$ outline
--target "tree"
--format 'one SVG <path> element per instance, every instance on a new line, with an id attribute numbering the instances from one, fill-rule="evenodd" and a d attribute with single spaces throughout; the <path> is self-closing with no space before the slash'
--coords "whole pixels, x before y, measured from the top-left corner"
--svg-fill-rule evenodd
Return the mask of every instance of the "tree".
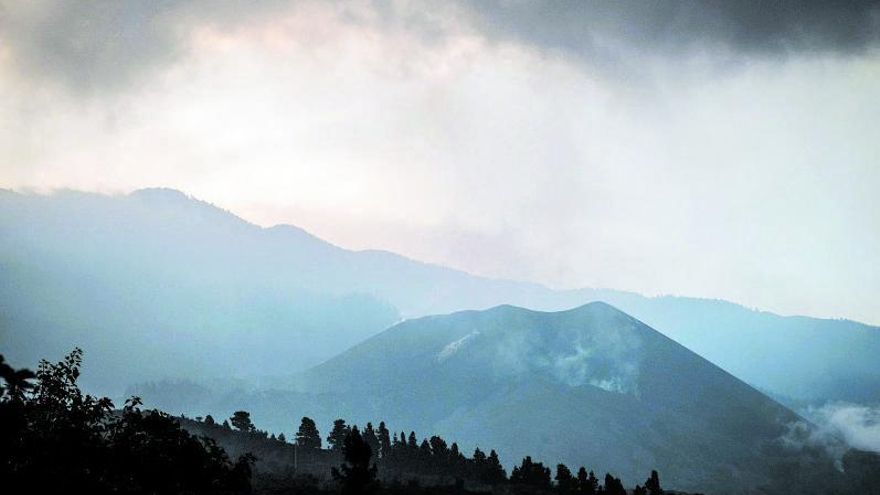
<path id="1" fill-rule="evenodd" d="M 283 432 L 278 435 L 277 440 L 283 443 L 286 443 L 286 437 Z"/>
<path id="2" fill-rule="evenodd" d="M 343 448 L 345 440 L 351 431 L 350 427 L 347 426 L 345 420 L 341 419 L 334 420 L 333 428 L 327 438 L 328 443 L 331 449 L 339 451 Z"/>
<path id="3" fill-rule="evenodd" d="M 504 482 L 507 478 L 506 472 L 500 462 L 498 455 L 494 449 L 492 449 L 486 461 L 486 465 L 483 478 L 484 481 L 489 484 L 498 484 Z"/>
<path id="4" fill-rule="evenodd" d="M 385 422 L 383 420 L 379 425 L 378 433 L 379 447 L 379 451 L 377 457 L 385 458 L 390 454 L 391 450 L 391 442 L 390 433 L 386 426 Z"/>
<path id="5" fill-rule="evenodd" d="M 418 451 L 418 455 L 421 459 L 426 461 L 430 459 L 432 454 L 431 447 L 428 439 L 424 439 L 419 446 Z"/>
<path id="6" fill-rule="evenodd" d="M 380 442 L 378 438 L 371 422 L 368 422 L 363 432 L 362 433 L 362 437 L 367 444 L 369 445 L 374 456 L 377 458 L 379 457 L 380 446 Z"/>
<path id="7" fill-rule="evenodd" d="M 21 401 L 24 397 L 24 393 L 33 388 L 35 386 L 29 381 L 37 377 L 34 373 L 27 369 L 16 370 L 4 362 L 4 357 L 0 354 L 0 379 L 4 380 L 0 388 L 0 398 L 7 396 L 12 401 Z"/>
<path id="8" fill-rule="evenodd" d="M 331 473 L 333 478 L 339 482 L 342 494 L 349 495 L 362 494 L 366 495 L 374 492 L 377 487 L 377 466 L 370 462 L 372 451 L 370 447 L 363 439 L 356 425 L 349 432 L 343 441 L 341 448 L 344 458 L 344 462 L 340 468 L 332 468 Z"/>
<path id="9" fill-rule="evenodd" d="M 213 419 L 212 415 L 209 414 L 205 416 L 204 423 L 209 426 L 213 426 L 216 424 L 214 418 Z"/>
<path id="10" fill-rule="evenodd" d="M 250 418 L 250 413 L 246 411 L 236 411 L 233 415 L 229 420 L 232 426 L 236 429 L 243 432 L 252 432 L 256 431 L 256 429 Z"/>
<path id="11" fill-rule="evenodd" d="M 76 349 L 58 363 L 40 362 L 34 386 L 27 382 L 32 373 L 9 372 L 0 356 L 0 479 L 5 487 L 27 487 L 31 493 L 152 493 L 159 494 L 182 493 L 246 493 L 250 491 L 252 457 L 244 457 L 233 463 L 212 440 L 193 436 L 181 428 L 179 420 L 159 411 L 142 411 L 140 398 L 131 398 L 120 411 L 115 411 L 109 399 L 83 394 L 77 385 L 83 351 Z"/>
<path id="12" fill-rule="evenodd" d="M 604 480 L 604 491 L 606 495 L 627 495 L 626 491 L 623 486 L 621 480 L 612 476 L 610 473 L 606 473 Z"/>
<path id="13" fill-rule="evenodd" d="M 457 462 L 465 458 L 463 456 L 460 452 L 459 445 L 454 441 L 449 448 L 449 456 L 452 460 Z"/>
<path id="14" fill-rule="evenodd" d="M 550 468 L 544 466 L 539 462 L 534 462 L 530 456 L 526 456 L 519 467 L 514 467 L 510 480 L 513 483 L 546 488 L 550 487 L 551 473 Z"/>
<path id="15" fill-rule="evenodd" d="M 557 488 L 560 493 L 567 494 L 573 492 L 576 485 L 576 481 L 568 467 L 564 464 L 561 463 L 557 465 L 555 480 L 557 483 Z"/>
<path id="16" fill-rule="evenodd" d="M 577 480 L 577 491 L 584 494 L 593 495 L 598 492 L 598 480 L 592 470 L 588 475 L 586 468 L 582 466 L 578 471 Z"/>
<path id="17" fill-rule="evenodd" d="M 430 438 L 429 443 L 432 455 L 436 458 L 440 460 L 444 460 L 448 458 L 449 454 L 447 444 L 441 437 L 435 435 Z"/>
<path id="18" fill-rule="evenodd" d="M 302 417 L 301 423 L 295 436 L 295 442 L 298 447 L 307 450 L 313 450 L 320 449 L 322 445 L 322 442 L 319 431 L 314 420 L 308 417 Z"/>
<path id="19" fill-rule="evenodd" d="M 644 487 L 647 491 L 649 495 L 661 495 L 665 492 L 661 489 L 658 472 L 656 470 L 652 470 L 650 477 L 645 481 Z"/>

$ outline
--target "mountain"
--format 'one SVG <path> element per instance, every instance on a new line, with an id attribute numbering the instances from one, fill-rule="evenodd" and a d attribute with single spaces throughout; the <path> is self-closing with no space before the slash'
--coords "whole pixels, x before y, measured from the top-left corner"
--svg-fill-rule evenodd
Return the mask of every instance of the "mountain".
<path id="1" fill-rule="evenodd" d="M 599 300 L 615 305 L 749 383 L 779 398 L 794 401 L 843 400 L 880 403 L 880 329 L 851 321 L 779 316 L 722 301 L 675 297 L 650 298 L 621 291 L 589 289 L 557 292 L 537 284 L 490 279 L 380 251 L 351 251 L 332 245 L 294 226 L 260 228 L 214 206 L 169 189 L 148 189 L 115 196 L 64 191 L 48 195 L 25 194 L 0 190 L 0 342 L 10 358 L 23 363 L 59 357 L 76 345 L 83 347 L 90 363 L 83 383 L 113 395 L 135 382 L 166 378 L 200 380 L 289 375 L 327 359 L 405 318 L 509 304 L 543 310 L 560 310 Z"/>
<path id="2" fill-rule="evenodd" d="M 829 458 L 812 458 L 782 445 L 791 425 L 801 420 L 794 413 L 643 323 L 606 304 L 592 303 L 575 309 L 549 313 L 508 306 L 407 320 L 298 376 L 296 392 L 267 392 L 263 397 L 247 396 L 235 398 L 249 405 L 255 419 L 272 425 L 272 416 L 287 416 L 290 429 L 299 415 L 311 416 L 326 428 L 338 416 L 360 424 L 384 420 L 393 426 L 438 434 L 471 452 L 474 447 L 496 448 L 508 467 L 527 454 L 538 460 L 618 473 L 625 482 L 633 485 L 654 467 L 662 473 L 668 487 L 713 493 L 752 493 L 792 485 L 791 477 L 823 476 L 835 471 Z"/>

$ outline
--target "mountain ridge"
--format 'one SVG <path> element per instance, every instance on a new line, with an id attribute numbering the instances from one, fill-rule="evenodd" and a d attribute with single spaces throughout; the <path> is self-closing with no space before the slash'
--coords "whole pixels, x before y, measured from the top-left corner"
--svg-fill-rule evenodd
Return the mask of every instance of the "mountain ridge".
<path id="1" fill-rule="evenodd" d="M 0 333 L 19 362 L 33 362 L 45 356 L 62 355 L 77 344 L 98 355 L 98 364 L 119 367 L 118 346 L 126 345 L 124 334 L 135 331 L 155 333 L 156 341 L 142 343 L 146 352 L 159 352 L 166 365 L 143 363 L 151 372 L 139 374 L 112 373 L 104 381 L 118 390 L 140 380 L 206 376 L 214 369 L 228 368 L 238 376 L 282 375 L 315 365 L 404 318 L 491 307 L 504 303 L 550 312 L 579 306 L 592 300 L 605 300 L 755 386 L 797 401 L 847 400 L 853 402 L 880 402 L 880 329 L 848 320 L 820 319 L 755 311 L 729 301 L 671 296 L 646 296 L 610 289 L 584 289 L 555 291 L 539 284 L 489 278 L 379 250 L 354 251 L 333 245 L 296 226 L 260 227 L 216 206 L 172 189 L 159 188 L 112 196 L 71 191 L 42 195 L 5 191 L 0 197 L 0 273 L 7 282 L 0 285 Z M 164 349 L 161 341 L 178 339 L 183 335 L 192 336 L 200 352 L 190 356 L 185 349 Z M 228 362 L 238 357 L 249 360 L 250 364 Z"/>
<path id="2" fill-rule="evenodd" d="M 594 302 L 567 310 L 547 313 L 504 304 L 485 310 L 467 310 L 445 315 L 433 315 L 404 321 L 300 375 L 297 399 L 287 403 L 328 425 L 334 414 L 361 423 L 379 418 L 417 430 L 429 430 L 459 441 L 462 447 L 495 445 L 508 466 L 524 454 L 604 470 L 614 465 L 624 479 L 631 479 L 654 463 L 676 488 L 711 490 L 717 493 L 751 492 L 773 481 L 774 474 L 760 463 L 772 461 L 760 451 L 767 449 L 784 462 L 787 453 L 776 449 L 775 442 L 786 433 L 786 425 L 803 421 L 797 414 L 659 332 L 607 303 Z M 456 347 L 443 359 L 450 345 Z"/>

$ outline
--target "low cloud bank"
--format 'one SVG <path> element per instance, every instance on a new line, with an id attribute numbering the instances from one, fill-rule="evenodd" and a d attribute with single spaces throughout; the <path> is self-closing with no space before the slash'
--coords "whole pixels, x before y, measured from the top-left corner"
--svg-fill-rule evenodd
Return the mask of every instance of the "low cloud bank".
<path id="1" fill-rule="evenodd" d="M 804 414 L 818 426 L 817 434 L 839 438 L 852 448 L 880 453 L 880 407 L 875 407 L 846 403 L 830 403 L 821 407 L 808 409 Z"/>
<path id="2" fill-rule="evenodd" d="M 796 449 L 823 450 L 836 461 L 838 469 L 843 469 L 843 456 L 848 450 L 853 449 L 880 453 L 880 407 L 840 402 L 836 402 L 807 408 L 799 412 L 810 422 L 802 421 L 790 424 L 787 433 L 780 439 L 784 445 Z"/>

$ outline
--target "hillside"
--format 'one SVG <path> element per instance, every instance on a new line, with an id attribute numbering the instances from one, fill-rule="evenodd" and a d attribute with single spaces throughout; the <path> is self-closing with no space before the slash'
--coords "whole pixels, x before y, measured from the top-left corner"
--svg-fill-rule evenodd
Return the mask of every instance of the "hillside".
<path id="1" fill-rule="evenodd" d="M 777 441 L 786 433 L 785 425 L 798 419 L 793 413 L 702 358 L 635 319 L 603 303 L 594 303 L 572 310 L 548 314 L 509 306 L 411 320 L 400 324 L 302 375 L 299 390 L 316 394 L 311 399 L 334 405 L 338 414 L 360 422 L 381 416 L 391 422 L 464 440 L 463 444 L 494 445 L 512 461 L 526 453 L 575 465 L 592 465 L 599 471 L 614 469 L 624 479 L 634 479 L 654 465 L 679 489 L 727 493 L 773 484 L 770 456 L 787 454 L 774 450 Z M 303 403 L 304 411 L 323 419 L 321 412 Z"/>

